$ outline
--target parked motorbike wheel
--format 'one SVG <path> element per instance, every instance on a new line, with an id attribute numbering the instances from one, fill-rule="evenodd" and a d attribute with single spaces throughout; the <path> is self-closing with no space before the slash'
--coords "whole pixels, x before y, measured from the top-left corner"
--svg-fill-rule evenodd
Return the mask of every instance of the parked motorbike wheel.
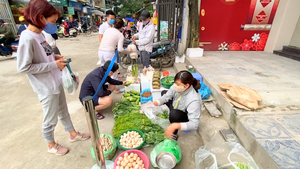
<path id="1" fill-rule="evenodd" d="M 129 55 L 125 54 L 120 52 L 119 54 L 120 60 L 120 65 L 123 69 L 127 69 L 133 62 L 133 61 L 130 57 Z"/>
<path id="2" fill-rule="evenodd" d="M 95 25 L 94 24 L 91 28 L 93 32 L 98 32 L 98 27 Z"/>
<path id="3" fill-rule="evenodd" d="M 173 66 L 173 65 L 175 61 L 175 56 L 171 56 L 170 54 L 164 54 L 166 55 L 162 58 L 160 63 L 162 68 L 167 68 Z"/>
<path id="4" fill-rule="evenodd" d="M 58 36 L 59 38 L 63 38 L 65 36 L 61 33 L 59 33 Z"/>
<path id="5" fill-rule="evenodd" d="M 74 32 L 72 36 L 75 37 L 77 36 L 77 32 Z"/>

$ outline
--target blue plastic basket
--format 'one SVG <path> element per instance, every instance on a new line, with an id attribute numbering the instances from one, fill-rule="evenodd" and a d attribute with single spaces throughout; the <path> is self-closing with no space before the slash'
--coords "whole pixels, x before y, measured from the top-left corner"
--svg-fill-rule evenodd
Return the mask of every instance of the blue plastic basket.
<path id="1" fill-rule="evenodd" d="M 147 97 L 142 97 L 142 94 L 146 92 L 146 91 L 150 91 L 151 92 L 151 88 L 150 90 L 149 88 L 144 90 L 140 93 L 140 98 L 141 104 L 144 104 L 150 101 L 153 101 L 153 97 L 152 93 L 151 93 L 151 97 L 145 98 Z"/>

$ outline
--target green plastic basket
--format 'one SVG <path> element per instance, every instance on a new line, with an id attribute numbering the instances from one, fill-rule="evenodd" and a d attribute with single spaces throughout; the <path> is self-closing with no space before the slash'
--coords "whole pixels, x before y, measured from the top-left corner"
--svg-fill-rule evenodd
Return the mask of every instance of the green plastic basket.
<path id="1" fill-rule="evenodd" d="M 142 147 L 145 142 L 145 137 L 143 132 L 139 130 L 135 129 L 131 129 L 127 130 L 121 133 L 117 140 L 118 147 L 124 150 L 138 149 L 142 148 Z M 120 143 L 121 136 L 125 133 L 129 131 L 134 131 L 138 132 L 141 137 L 142 139 L 143 137 L 143 142 L 137 147 L 131 148 L 127 148 L 123 147 Z"/>
<path id="2" fill-rule="evenodd" d="M 111 135 L 107 134 L 102 134 L 100 135 L 104 135 L 110 138 L 112 142 L 112 148 L 110 150 L 104 151 L 104 156 L 106 160 L 110 160 L 113 159 L 114 156 L 117 150 L 117 145 L 116 141 Z M 95 163 L 96 163 L 96 158 L 92 145 L 91 146 L 91 153 Z"/>
<path id="3" fill-rule="evenodd" d="M 164 83 L 163 81 L 166 79 L 172 79 L 170 78 L 174 79 L 176 77 L 172 76 L 167 76 L 169 77 L 165 77 L 160 80 L 161 83 L 163 87 L 168 88 L 166 89 L 170 89 L 170 88 L 174 83 L 175 82 L 171 83 Z"/>

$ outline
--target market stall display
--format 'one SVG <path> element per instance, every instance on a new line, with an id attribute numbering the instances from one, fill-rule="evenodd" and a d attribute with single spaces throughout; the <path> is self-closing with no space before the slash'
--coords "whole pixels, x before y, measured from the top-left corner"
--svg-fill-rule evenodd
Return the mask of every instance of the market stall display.
<path id="1" fill-rule="evenodd" d="M 154 71 L 153 75 L 152 84 L 152 88 L 155 89 L 160 89 L 160 81 L 161 73 L 158 71 Z"/>
<path id="2" fill-rule="evenodd" d="M 150 89 L 146 89 L 142 91 L 140 95 L 141 104 L 144 104 L 150 101 L 153 101 L 153 97 Z"/>
<path id="3" fill-rule="evenodd" d="M 149 160 L 146 154 L 141 151 L 137 150 L 128 150 L 124 152 L 117 157 L 114 164 L 114 169 L 125 169 L 129 168 L 138 169 L 149 169 Z"/>
<path id="4" fill-rule="evenodd" d="M 117 141 L 119 147 L 125 150 L 134 149 L 140 149 L 143 145 L 145 141 L 144 133 L 142 131 L 133 129 L 131 129 L 123 132 L 119 137 Z"/>
<path id="5" fill-rule="evenodd" d="M 160 81 L 163 87 L 168 88 L 166 89 L 170 89 L 170 88 L 174 83 L 174 78 L 176 77 L 172 76 L 169 76 L 162 78 Z"/>
<path id="6" fill-rule="evenodd" d="M 104 152 L 104 158 L 107 160 L 112 160 L 115 155 L 117 149 L 117 145 L 116 141 L 111 135 L 107 134 L 101 134 L 100 137 L 101 145 Z M 91 147 L 91 153 L 95 161 L 95 155 L 92 145 Z"/>

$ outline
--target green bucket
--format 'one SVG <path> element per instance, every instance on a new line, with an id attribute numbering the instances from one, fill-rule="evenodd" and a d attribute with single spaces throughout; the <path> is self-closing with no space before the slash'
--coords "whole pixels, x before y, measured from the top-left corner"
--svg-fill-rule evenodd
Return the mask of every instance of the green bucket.
<path id="1" fill-rule="evenodd" d="M 112 148 L 110 150 L 106 151 L 104 151 L 104 156 L 106 160 L 110 160 L 113 159 L 113 158 L 115 154 L 117 149 L 117 145 L 116 141 L 111 135 L 107 134 L 101 134 L 101 136 L 106 136 L 110 138 L 112 142 Z M 91 153 L 95 163 L 96 163 L 96 158 L 92 145 L 91 146 Z"/>

